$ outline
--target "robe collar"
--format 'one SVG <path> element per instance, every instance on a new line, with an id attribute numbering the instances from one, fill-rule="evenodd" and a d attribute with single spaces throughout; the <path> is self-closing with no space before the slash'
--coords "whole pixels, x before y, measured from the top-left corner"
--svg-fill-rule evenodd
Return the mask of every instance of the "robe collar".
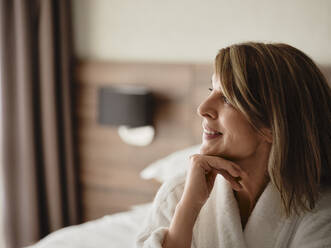
<path id="1" fill-rule="evenodd" d="M 242 228 L 239 209 L 237 201 L 234 196 L 233 191 L 229 183 L 223 177 L 217 176 L 214 188 L 207 202 L 201 211 L 198 220 L 199 229 L 204 229 L 209 231 L 203 236 L 199 234 L 199 240 L 202 241 L 201 245 L 206 242 L 209 244 L 219 244 L 214 247 L 231 248 L 237 247 L 240 248 L 264 248 L 287 247 L 293 232 L 297 217 L 291 217 L 287 219 L 283 215 L 282 210 L 280 194 L 274 185 L 270 181 L 260 196 L 248 220 L 244 231 Z M 212 227 L 211 223 L 215 223 L 216 227 Z M 198 245 L 195 247 L 204 247 Z"/>

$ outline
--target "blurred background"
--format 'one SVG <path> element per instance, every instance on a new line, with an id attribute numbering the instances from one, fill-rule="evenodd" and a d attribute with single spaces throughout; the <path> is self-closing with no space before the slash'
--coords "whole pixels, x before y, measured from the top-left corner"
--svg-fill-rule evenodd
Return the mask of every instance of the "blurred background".
<path id="1" fill-rule="evenodd" d="M 144 0 L 137 1 L 121 0 L 11 0 L 0 0 L 0 23 L 1 137 L 0 204 L 1 224 L 0 247 L 22 247 L 33 243 L 50 233 L 63 227 L 97 219 L 106 215 L 128 210 L 130 206 L 151 201 L 160 185 L 156 180 L 144 180 L 139 176 L 142 170 L 156 160 L 177 150 L 200 143 L 201 127 L 195 109 L 208 92 L 214 57 L 219 49 L 234 43 L 247 41 L 282 42 L 295 46 L 310 56 L 320 67 L 330 81 L 331 69 L 331 2 L 327 0 L 267 0 L 204 0 L 172 0 L 166 1 Z M 142 129 L 136 127 L 137 118 L 132 118 L 126 123 L 114 119 L 113 107 L 124 115 L 130 108 L 151 113 Z M 128 84 L 130 90 L 115 91 L 116 94 L 125 94 L 127 101 L 114 101 L 114 88 L 118 89 Z M 140 104 L 150 93 L 155 100 L 145 106 Z M 119 133 L 118 126 L 135 126 Z M 100 92 L 107 92 L 102 98 Z"/>

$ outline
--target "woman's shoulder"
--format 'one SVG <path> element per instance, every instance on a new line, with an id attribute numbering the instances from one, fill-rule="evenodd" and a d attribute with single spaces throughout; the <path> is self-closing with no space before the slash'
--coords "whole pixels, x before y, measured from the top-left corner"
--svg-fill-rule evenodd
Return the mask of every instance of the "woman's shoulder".
<path id="1" fill-rule="evenodd" d="M 331 186 L 329 187 L 328 187 L 322 190 L 321 192 L 319 201 L 317 203 L 317 207 L 322 208 L 331 208 Z"/>
<path id="2" fill-rule="evenodd" d="M 329 218 L 330 220 L 331 221 L 331 188 L 329 188 L 322 191 L 321 190 L 320 196 L 313 210 L 306 212 L 302 217 L 302 221 L 306 222 L 307 221 L 313 221 L 315 220 Z M 331 222 L 330 221 L 330 224 L 331 226 Z"/>
<path id="3" fill-rule="evenodd" d="M 307 212 L 303 215 L 295 233 L 293 239 L 291 247 L 331 247 L 331 193 L 331 189 L 327 189 L 322 191 L 320 198 L 317 203 L 315 207 L 312 211 Z"/>
<path id="4" fill-rule="evenodd" d="M 328 213 L 330 216 L 331 218 L 331 187 L 330 187 L 323 189 L 320 193 L 320 195 L 315 207 L 312 211 L 307 214 L 307 217 L 312 216 L 317 217 L 315 216 L 321 215 L 324 213 Z"/>

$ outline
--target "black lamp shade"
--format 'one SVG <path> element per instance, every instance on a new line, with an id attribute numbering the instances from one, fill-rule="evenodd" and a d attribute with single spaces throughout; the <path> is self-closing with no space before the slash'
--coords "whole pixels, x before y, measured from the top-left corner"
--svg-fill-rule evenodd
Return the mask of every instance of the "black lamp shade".
<path id="1" fill-rule="evenodd" d="M 119 86 L 117 87 L 101 87 L 98 92 L 98 122 L 103 125 L 109 125 L 118 126 L 122 125 L 132 127 L 144 126 L 152 124 L 153 107 L 154 107 L 152 94 L 149 89 L 145 87 L 135 86 Z"/>

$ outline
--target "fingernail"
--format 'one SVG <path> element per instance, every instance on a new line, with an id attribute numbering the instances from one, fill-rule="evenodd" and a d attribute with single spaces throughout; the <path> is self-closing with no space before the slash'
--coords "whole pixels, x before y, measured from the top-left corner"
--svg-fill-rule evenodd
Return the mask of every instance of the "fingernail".
<path id="1" fill-rule="evenodd" d="M 242 189 L 244 187 L 238 182 L 236 182 L 236 184 L 237 188 Z"/>

